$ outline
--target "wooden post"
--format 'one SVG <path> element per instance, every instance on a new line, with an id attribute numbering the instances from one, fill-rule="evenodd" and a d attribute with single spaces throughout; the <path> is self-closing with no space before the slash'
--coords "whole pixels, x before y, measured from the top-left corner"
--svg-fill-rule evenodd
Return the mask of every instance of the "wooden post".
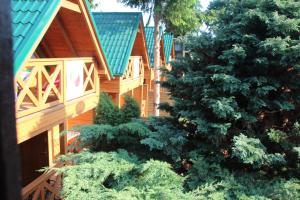
<path id="1" fill-rule="evenodd" d="M 19 152 L 16 139 L 15 103 L 14 82 L 13 65 L 12 42 L 11 18 L 10 14 L 11 8 L 10 6 L 11 0 L 2 0 L 0 8 L 0 25 L 1 29 L 0 34 L 0 71 L 1 69 L 0 78 L 0 170 L 2 175 L 1 180 L 2 188 L 0 194 L 0 199 L 11 200 L 19 200 L 21 196 L 21 181 L 19 159 Z"/>

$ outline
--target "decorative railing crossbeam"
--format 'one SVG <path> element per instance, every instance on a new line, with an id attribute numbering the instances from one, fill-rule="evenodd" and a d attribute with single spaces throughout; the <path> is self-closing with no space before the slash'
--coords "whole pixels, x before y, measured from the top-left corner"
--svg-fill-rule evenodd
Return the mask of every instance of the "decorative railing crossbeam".
<path id="1" fill-rule="evenodd" d="M 83 93 L 78 96 L 82 96 L 93 93 L 97 93 L 97 72 L 93 58 L 76 58 L 54 59 L 33 59 L 27 62 L 25 66 L 20 71 L 16 77 L 16 104 L 17 118 L 19 118 L 34 113 L 65 102 L 71 99 L 67 97 L 66 91 L 68 85 L 67 80 L 68 73 L 72 73 L 73 67 L 76 72 L 80 74 L 80 81 L 74 80 L 78 82 L 73 84 L 82 84 Z M 76 67 L 80 67 L 79 71 L 75 69 Z M 71 65 L 68 69 L 66 67 Z"/>
<path id="2" fill-rule="evenodd" d="M 138 78 L 140 79 L 144 77 L 144 67 L 143 60 L 141 56 L 131 56 L 129 60 L 128 66 L 126 71 L 122 78 L 122 80 L 133 80 Z M 137 60 L 138 58 L 138 68 L 135 68 L 135 60 Z M 136 72 L 134 71 L 137 70 L 138 70 L 138 77 L 135 77 Z"/>
<path id="3" fill-rule="evenodd" d="M 50 170 L 50 171 L 43 174 L 31 183 L 22 189 L 22 200 L 59 200 L 61 199 L 60 194 L 60 190 L 62 182 L 61 180 L 62 176 L 62 174 L 58 173 L 53 170 Z"/>

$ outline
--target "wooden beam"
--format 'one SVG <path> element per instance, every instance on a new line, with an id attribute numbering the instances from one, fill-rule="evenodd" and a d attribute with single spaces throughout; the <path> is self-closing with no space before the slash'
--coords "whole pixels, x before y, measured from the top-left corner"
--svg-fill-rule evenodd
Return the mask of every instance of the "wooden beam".
<path id="1" fill-rule="evenodd" d="M 0 8 L 0 25 L 1 29 L 0 34 L 0 71 L 1 69 L 0 78 L 0 83 L 1 87 L 0 96 L 0 108 L 1 112 L 0 115 L 0 169 L 2 177 L 0 182 L 2 186 L 0 194 L 0 199 L 11 200 L 19 200 L 21 196 L 21 182 L 19 152 L 16 140 L 15 104 L 14 82 L 13 67 L 13 63 L 12 42 L 11 17 L 10 13 L 11 7 L 11 0 L 2 0 Z"/>
<path id="2" fill-rule="evenodd" d="M 62 32 L 64 38 L 69 48 L 74 56 L 78 56 L 78 55 L 75 49 L 71 40 L 70 41 L 70 37 L 65 28 L 66 27 L 62 21 L 60 16 L 58 14 L 57 17 L 54 19 L 57 21 L 58 25 L 60 28 Z"/>
<path id="3" fill-rule="evenodd" d="M 41 41 L 41 46 L 47 55 L 47 56 L 52 58 L 55 57 L 49 47 L 48 43 L 45 38 Z"/>
<path id="4" fill-rule="evenodd" d="M 70 10 L 76 12 L 81 13 L 81 11 L 79 5 L 75 3 L 65 0 L 62 2 L 62 7 Z"/>

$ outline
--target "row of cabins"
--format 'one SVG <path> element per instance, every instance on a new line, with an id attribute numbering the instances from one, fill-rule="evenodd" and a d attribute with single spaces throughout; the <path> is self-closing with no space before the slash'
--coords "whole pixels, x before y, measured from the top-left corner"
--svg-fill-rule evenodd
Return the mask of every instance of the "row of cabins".
<path id="1" fill-rule="evenodd" d="M 140 105 L 143 118 L 151 115 L 153 108 L 153 98 L 154 76 L 153 69 L 154 27 L 144 27 L 142 13 L 92 13 L 88 2 L 84 0 L 12 0 L 12 17 L 15 84 L 17 128 L 17 141 L 20 148 L 23 189 L 22 193 L 23 199 L 54 199 L 59 196 L 58 192 L 60 176 L 52 172 L 42 174 L 36 170 L 46 166 L 56 166 L 55 160 L 58 155 L 66 153 L 68 144 L 78 133 L 70 131 L 64 136 L 59 135 L 62 131 L 69 130 L 76 125 L 92 124 L 100 92 L 108 92 L 112 97 L 114 102 L 120 107 L 124 104 L 124 95 L 128 94 L 133 96 Z M 161 45 L 161 64 L 170 67 L 170 62 L 174 57 L 173 38 L 171 34 L 162 34 Z"/>

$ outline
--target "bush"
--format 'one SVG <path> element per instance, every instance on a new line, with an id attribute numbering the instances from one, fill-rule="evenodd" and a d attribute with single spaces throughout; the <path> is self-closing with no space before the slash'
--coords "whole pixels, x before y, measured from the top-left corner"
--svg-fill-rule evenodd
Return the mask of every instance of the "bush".
<path id="1" fill-rule="evenodd" d="M 125 95 L 125 100 L 124 104 L 120 110 L 113 102 L 111 97 L 106 93 L 101 93 L 98 105 L 96 109 L 96 115 L 94 121 L 95 124 L 103 124 L 115 126 L 120 124 L 129 122 L 130 121 L 134 118 L 139 118 L 141 114 L 141 112 L 140 108 L 138 104 L 134 98 L 128 95 Z"/>
<path id="2" fill-rule="evenodd" d="M 251 174 L 234 174 L 218 165 L 209 162 L 203 158 L 199 157 L 193 157 L 194 164 L 187 177 L 183 177 L 174 172 L 168 163 L 150 159 L 150 160 L 141 161 L 133 154 L 131 154 L 124 150 L 118 150 L 114 152 L 101 152 L 97 153 L 85 152 L 78 154 L 69 155 L 62 158 L 64 160 L 72 160 L 75 165 L 67 166 L 57 170 L 64 173 L 62 195 L 65 200 L 97 199 L 129 199 L 148 199 L 167 200 L 172 199 L 201 200 L 212 199 L 216 200 L 229 199 L 253 200 L 260 199 L 264 200 L 283 199 L 300 199 L 300 188 L 299 181 L 295 179 L 286 180 L 284 179 L 273 179 L 269 180 L 257 175 Z"/>
<path id="3" fill-rule="evenodd" d="M 122 121 L 124 123 L 128 122 L 132 119 L 135 118 L 139 118 L 141 115 L 141 110 L 136 100 L 132 97 L 128 95 L 125 95 L 124 99 L 125 99 L 124 105 L 123 106 L 120 111 L 121 111 Z"/>
<path id="4" fill-rule="evenodd" d="M 98 105 L 96 109 L 96 115 L 94 119 L 94 123 L 97 124 L 103 124 L 116 125 L 121 123 L 121 114 L 119 108 L 112 102 L 112 98 L 106 93 L 101 93 L 100 96 Z"/>

